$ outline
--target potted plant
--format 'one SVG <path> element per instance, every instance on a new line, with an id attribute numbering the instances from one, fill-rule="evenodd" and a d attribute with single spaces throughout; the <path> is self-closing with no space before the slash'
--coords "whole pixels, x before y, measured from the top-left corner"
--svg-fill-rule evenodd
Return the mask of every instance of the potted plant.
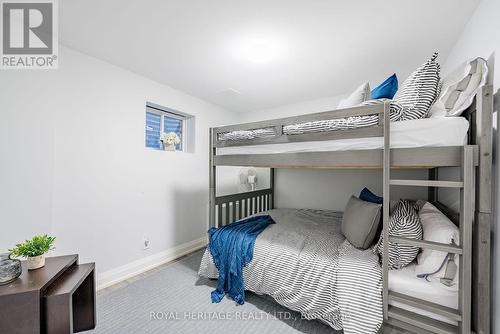
<path id="1" fill-rule="evenodd" d="M 172 132 L 167 133 L 163 132 L 160 137 L 160 141 L 163 145 L 163 149 L 167 151 L 174 151 L 176 150 L 175 145 L 179 144 L 181 142 L 179 137 L 176 133 Z"/>
<path id="2" fill-rule="evenodd" d="M 55 237 L 49 236 L 47 234 L 34 236 L 31 240 L 26 240 L 25 242 L 17 244 L 13 249 L 8 249 L 12 256 L 18 257 L 22 257 L 27 258 L 27 264 L 28 270 L 32 270 L 40 268 L 45 265 L 45 256 L 47 252 L 53 248 Z"/>

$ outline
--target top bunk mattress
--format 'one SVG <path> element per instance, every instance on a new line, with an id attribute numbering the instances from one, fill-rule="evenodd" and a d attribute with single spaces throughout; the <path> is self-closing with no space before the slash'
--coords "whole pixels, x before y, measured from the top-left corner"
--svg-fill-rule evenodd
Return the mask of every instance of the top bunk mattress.
<path id="1" fill-rule="evenodd" d="M 441 118 L 429 118 L 405 121 L 391 122 L 391 139 L 390 137 L 391 148 L 435 147 L 454 146 L 461 146 L 467 144 L 467 135 L 469 124 L 465 118 L 461 117 L 443 117 Z M 334 151 L 362 150 L 379 149 L 383 148 L 383 137 L 371 137 L 369 138 L 360 138 L 320 141 L 296 142 L 272 144 L 240 146 L 217 148 L 217 155 L 267 154 L 309 152 Z"/>

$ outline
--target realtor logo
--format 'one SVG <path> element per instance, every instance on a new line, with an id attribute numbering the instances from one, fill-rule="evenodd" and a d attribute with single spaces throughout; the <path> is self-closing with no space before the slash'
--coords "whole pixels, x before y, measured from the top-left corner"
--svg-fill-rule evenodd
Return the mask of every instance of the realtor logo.
<path id="1" fill-rule="evenodd" d="M 1 16 L 2 20 L 1 29 L 1 62 L 0 68 L 5 69 L 46 69 L 57 68 L 58 64 L 58 38 L 57 15 L 57 5 L 56 0 L 35 0 L 25 1 L 1 0 Z"/>

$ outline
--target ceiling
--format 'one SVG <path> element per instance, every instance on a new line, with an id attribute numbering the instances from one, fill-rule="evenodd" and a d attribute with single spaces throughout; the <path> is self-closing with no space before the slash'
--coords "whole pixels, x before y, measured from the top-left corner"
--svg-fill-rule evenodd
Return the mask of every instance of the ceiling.
<path id="1" fill-rule="evenodd" d="M 60 40 L 64 45 L 130 70 L 235 112 L 247 112 L 319 98 L 346 94 L 368 79 L 374 86 L 395 72 L 403 79 L 435 51 L 441 52 L 439 58 L 442 63 L 480 0 L 357 0 L 351 1 L 317 0 L 210 0 L 141 0 L 72 0 L 60 2 Z"/>

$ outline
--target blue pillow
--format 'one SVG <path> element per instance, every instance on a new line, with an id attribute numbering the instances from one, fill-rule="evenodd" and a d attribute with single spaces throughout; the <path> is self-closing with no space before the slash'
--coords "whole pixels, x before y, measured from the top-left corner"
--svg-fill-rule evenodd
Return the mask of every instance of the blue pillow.
<path id="1" fill-rule="evenodd" d="M 371 92 L 371 98 L 374 99 L 379 99 L 383 98 L 392 99 L 396 93 L 398 89 L 398 80 L 396 74 L 394 74 L 391 76 L 378 86 L 374 88 Z"/>
<path id="2" fill-rule="evenodd" d="M 383 204 L 383 198 L 373 193 L 367 188 L 365 187 L 361 192 L 359 196 L 359 199 L 369 202 L 377 204 Z"/>

